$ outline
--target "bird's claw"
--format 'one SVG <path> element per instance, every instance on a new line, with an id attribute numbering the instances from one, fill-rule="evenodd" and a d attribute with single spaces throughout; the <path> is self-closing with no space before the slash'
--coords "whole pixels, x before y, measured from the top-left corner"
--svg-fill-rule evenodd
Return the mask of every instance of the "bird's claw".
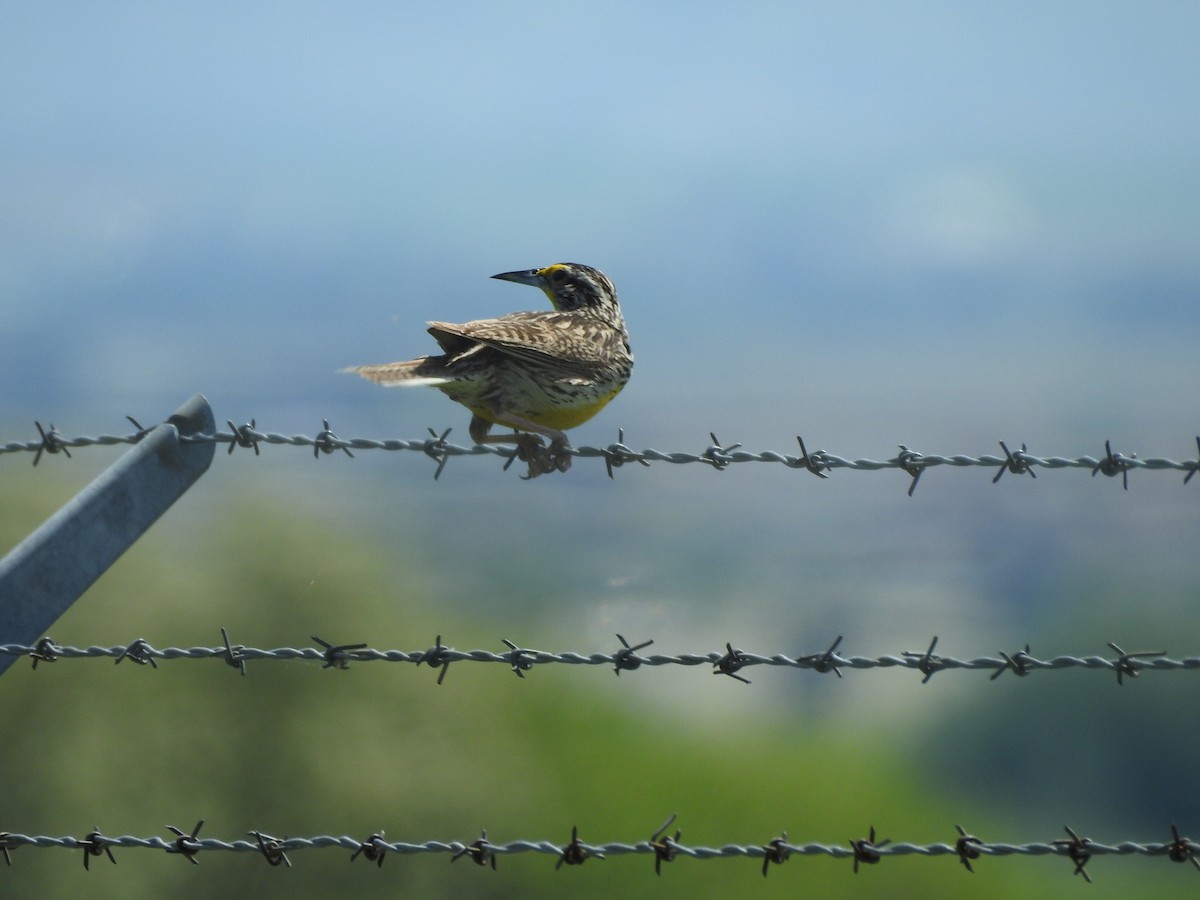
<path id="1" fill-rule="evenodd" d="M 568 443 L 554 439 L 548 449 L 539 436 L 532 434 L 521 434 L 518 439 L 516 453 L 518 459 L 528 464 L 528 473 L 522 477 L 527 480 L 555 471 L 565 472 L 571 467 L 571 457 Z"/>
<path id="2" fill-rule="evenodd" d="M 549 453 L 551 460 L 558 471 L 565 473 L 571 466 L 572 459 L 569 444 L 564 440 L 552 441 Z"/>

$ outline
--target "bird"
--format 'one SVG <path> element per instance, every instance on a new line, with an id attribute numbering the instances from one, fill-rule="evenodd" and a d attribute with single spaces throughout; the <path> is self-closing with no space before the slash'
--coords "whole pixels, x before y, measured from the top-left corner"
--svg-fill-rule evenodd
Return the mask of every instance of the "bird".
<path id="1" fill-rule="evenodd" d="M 613 282 L 600 270 L 578 263 L 557 263 L 545 267 L 500 273 L 491 278 L 541 288 L 554 310 L 520 312 L 459 324 L 428 322 L 428 330 L 444 353 L 393 363 L 357 366 L 343 370 L 385 386 L 433 386 L 472 412 L 468 433 L 475 443 L 516 443 L 518 457 L 529 464 L 528 479 L 553 471 L 567 472 L 571 464 L 570 443 L 564 432 L 592 418 L 622 390 L 631 376 L 633 361 L 627 329 Z M 488 434 L 493 424 L 513 429 L 514 434 Z M 551 441 L 547 450 L 542 437 Z"/>

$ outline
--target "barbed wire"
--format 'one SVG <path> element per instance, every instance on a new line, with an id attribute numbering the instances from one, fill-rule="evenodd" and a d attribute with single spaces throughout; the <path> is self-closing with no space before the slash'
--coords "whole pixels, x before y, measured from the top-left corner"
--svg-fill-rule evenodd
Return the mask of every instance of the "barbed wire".
<path id="1" fill-rule="evenodd" d="M 612 652 L 552 652 L 522 647 L 504 638 L 508 651 L 500 653 L 481 649 L 463 651 L 444 645 L 440 634 L 432 648 L 410 651 L 373 649 L 366 643 L 334 644 L 314 635 L 311 639 L 321 647 L 262 649 L 231 643 L 227 630 L 221 627 L 223 646 L 156 649 L 141 637 L 126 645 L 77 647 L 58 645 L 48 635 L 33 645 L 0 644 L 0 655 L 31 657 L 34 670 L 40 662 L 52 663 L 60 659 L 111 658 L 157 668 L 157 660 L 220 659 L 245 675 L 247 663 L 253 660 L 320 661 L 323 668 L 348 669 L 351 662 L 383 662 L 423 664 L 439 671 L 437 683 L 441 685 L 452 662 L 501 663 L 521 678 L 536 666 L 553 664 L 611 666 L 616 675 L 642 668 L 712 666 L 711 672 L 751 684 L 740 672 L 755 665 L 809 670 L 842 678 L 842 669 L 872 670 L 898 668 L 921 672 L 923 685 L 941 671 L 990 671 L 992 680 L 1009 671 L 1022 678 L 1038 670 L 1055 671 L 1076 668 L 1114 672 L 1119 686 L 1146 671 L 1200 670 L 1200 657 L 1169 658 L 1164 650 L 1127 652 L 1111 641 L 1107 645 L 1117 657 L 1059 655 L 1045 660 L 1032 656 L 1029 645 L 1011 654 L 1001 650 L 998 657 L 957 658 L 934 653 L 939 639 L 935 636 L 926 650 L 874 657 L 840 655 L 838 649 L 844 639 L 841 635 L 824 651 L 800 656 L 764 655 L 745 652 L 726 643 L 724 652 L 641 656 L 639 652 L 654 643 L 653 639 L 632 645 L 619 633 L 620 648 Z"/>
<path id="2" fill-rule="evenodd" d="M 1137 454 L 1116 452 L 1106 439 L 1104 456 L 1039 456 L 1029 452 L 1024 442 L 1018 451 L 999 441 L 1003 455 L 923 454 L 899 443 L 899 454 L 889 459 L 847 458 L 821 450 L 809 453 L 802 438 L 798 435 L 799 455 L 773 451 L 750 452 L 739 443 L 723 444 L 710 432 L 711 443 L 701 452 L 665 452 L 649 448 L 638 451 L 626 446 L 624 431 L 619 429 L 617 441 L 604 447 L 581 446 L 563 450 L 573 457 L 603 459 L 609 477 L 613 477 L 615 469 L 632 462 L 648 467 L 654 462 L 677 464 L 699 463 L 720 471 L 733 464 L 752 462 L 780 464 L 790 469 L 804 469 L 823 479 L 838 468 L 859 471 L 900 469 L 910 476 L 910 496 L 925 470 L 941 466 L 996 468 L 993 484 L 1007 472 L 1037 478 L 1035 470 L 1084 469 L 1111 477 L 1120 476 L 1126 490 L 1131 469 L 1183 472 L 1186 485 L 1200 468 L 1200 459 L 1178 461 L 1161 457 L 1139 458 Z M 435 479 L 439 478 L 451 457 L 491 455 L 506 459 L 505 470 L 518 458 L 520 450 L 491 444 L 464 446 L 448 443 L 449 428 L 439 433 L 429 428 L 429 438 L 411 440 L 358 438 L 342 439 L 333 432 L 327 419 L 322 420 L 322 430 L 313 436 L 258 431 L 255 418 L 240 427 L 228 420 L 229 431 L 182 437 L 181 441 L 227 443 L 229 455 L 239 446 L 260 455 L 260 445 L 284 445 L 311 448 L 315 457 L 341 452 L 351 458 L 356 450 L 419 451 L 436 462 Z M 132 434 L 65 437 L 51 424 L 47 430 L 37 421 L 38 439 L 0 444 L 0 455 L 32 451 L 36 467 L 44 454 L 62 453 L 69 458 L 71 449 L 137 443 L 148 431 L 131 417 L 127 417 L 137 430 Z M 1196 437 L 1197 450 L 1200 454 L 1200 436 Z M 531 460 L 531 475 L 538 473 Z"/>
<path id="3" fill-rule="evenodd" d="M 514 840 L 503 844 L 489 841 L 486 829 L 473 841 L 388 842 L 381 830 L 362 840 L 347 836 L 326 835 L 278 838 L 257 830 L 246 833 L 255 840 L 225 840 L 198 837 L 205 820 L 200 820 L 190 833 L 168 824 L 174 838 L 103 835 L 96 827 L 83 838 L 40 836 L 0 832 L 0 851 L 11 867 L 13 850 L 24 847 L 82 850 L 85 870 L 94 857 L 106 856 L 115 865 L 114 849 L 150 849 L 179 855 L 199 866 L 197 856 L 217 851 L 261 854 L 271 866 L 292 865 L 289 852 L 334 848 L 351 851 L 352 862 L 360 856 L 381 868 L 386 855 L 449 854 L 451 863 L 465 857 L 480 866 L 496 868 L 499 857 L 526 852 L 557 856 L 556 868 L 623 855 L 653 855 L 656 873 L 661 874 L 662 865 L 681 857 L 699 860 L 741 858 L 761 859 L 761 873 L 765 877 L 773 865 L 779 867 L 792 856 L 823 856 L 852 860 L 855 875 L 861 865 L 875 865 L 892 856 L 955 857 L 969 873 L 982 858 L 1049 855 L 1065 857 L 1074 865 L 1074 873 L 1091 882 L 1086 866 L 1095 856 L 1164 856 L 1171 861 L 1200 867 L 1200 844 L 1182 835 L 1173 823 L 1171 841 L 1102 843 L 1080 835 L 1066 825 L 1066 839 L 1018 844 L 986 842 L 956 825 L 958 836 L 954 843 L 909 843 L 877 838 L 873 824 L 867 837 L 849 840 L 847 845 L 791 842 L 785 832 L 762 845 L 725 844 L 719 847 L 691 846 L 681 843 L 681 831 L 666 833 L 676 818 L 673 814 L 648 840 L 633 842 L 585 843 L 573 826 L 570 843 L 560 844 L 547 840 Z"/>

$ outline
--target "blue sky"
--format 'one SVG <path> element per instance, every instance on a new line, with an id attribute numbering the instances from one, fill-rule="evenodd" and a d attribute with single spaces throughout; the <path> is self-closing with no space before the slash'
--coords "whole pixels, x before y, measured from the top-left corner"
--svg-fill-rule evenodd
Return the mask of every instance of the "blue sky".
<path id="1" fill-rule="evenodd" d="M 267 430 L 314 433 L 323 416 L 343 435 L 422 438 L 427 426 L 465 430 L 466 414 L 435 392 L 384 392 L 335 370 L 430 352 L 425 320 L 462 321 L 545 304 L 540 294 L 486 277 L 513 269 L 571 259 L 603 267 L 620 288 L 638 363 L 626 393 L 573 435 L 576 443 L 607 443 L 623 425 L 633 446 L 702 450 L 711 432 L 754 449 L 792 450 L 795 434 L 842 456 L 890 456 L 901 441 L 926 452 L 995 452 L 998 438 L 1048 454 L 1099 454 L 1104 438 L 1141 455 L 1191 456 L 1196 406 L 1195 308 L 1200 290 L 1200 54 L 1200 10 L 1193 4 L 746 3 L 728 4 L 169 4 L 28 4 L 8 11 L 0 42 L 0 380 L 5 440 L 30 437 L 35 416 L 70 433 L 124 430 L 126 413 L 154 422 L 198 390 L 209 396 L 219 421 L 256 419 Z"/>
<path id="2" fill-rule="evenodd" d="M 144 410 L 199 389 L 264 412 L 315 398 L 326 404 L 363 403 L 362 387 L 330 376 L 341 365 L 416 355 L 429 349 L 422 322 L 482 317 L 541 302 L 484 279 L 494 272 L 571 258 L 605 267 L 623 292 L 639 358 L 636 402 L 654 408 L 698 358 L 740 362 L 689 376 L 700 393 L 763 391 L 797 376 L 790 360 L 812 360 L 806 370 L 840 361 L 911 363 L 902 340 L 928 365 L 951 368 L 968 357 L 1013 359 L 1051 379 L 1069 357 L 1088 363 L 1112 343 L 1151 346 L 1165 364 L 1190 365 L 1192 354 L 1171 349 L 1200 285 L 1200 169 L 1198 12 L 1193 4 L 829 4 L 427 4 L 30 4 L 8 11 L 1 41 L 0 227 L 0 382 L 40 412 L 110 401 Z M 48 378 L 29 369 L 47 351 L 61 357 Z"/>

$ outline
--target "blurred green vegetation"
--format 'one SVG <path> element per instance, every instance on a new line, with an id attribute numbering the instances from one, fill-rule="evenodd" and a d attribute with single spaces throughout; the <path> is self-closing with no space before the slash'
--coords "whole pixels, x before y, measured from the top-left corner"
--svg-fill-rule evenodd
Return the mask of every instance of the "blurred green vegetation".
<path id="1" fill-rule="evenodd" d="M 367 835 L 382 829 L 390 841 L 473 840 L 484 827 L 494 842 L 538 838 L 564 844 L 576 824 L 584 841 L 643 841 L 673 812 L 687 845 L 763 844 L 785 829 L 795 842 L 843 843 L 875 826 L 881 839 L 953 842 L 955 821 L 994 841 L 1056 838 L 983 804 L 1006 789 L 980 770 L 973 796 L 964 759 L 949 779 L 922 755 L 921 742 L 845 715 L 815 717 L 800 708 L 715 716 L 633 692 L 644 672 L 613 676 L 591 667 L 546 667 L 520 679 L 484 664 L 455 664 L 440 687 L 432 670 L 396 664 L 354 663 L 348 671 L 323 670 L 318 663 L 255 661 L 244 679 L 220 661 L 161 661 L 156 669 L 98 659 L 31 666 L 20 660 L 0 681 L 6 762 L 0 775 L 4 831 L 81 836 L 95 826 L 108 835 L 168 836 L 167 823 L 188 831 L 203 818 L 202 837 L 236 839 L 254 828 L 277 836 Z M 216 646 L 223 625 L 234 641 L 258 647 L 311 646 L 310 636 L 412 650 L 431 646 L 436 633 L 453 635 L 453 646 L 500 648 L 494 628 L 467 617 L 429 589 L 429 563 L 344 509 L 306 506 L 281 479 L 206 485 L 206 500 L 186 497 L 49 631 L 59 643 L 116 645 L 142 637 L 155 646 Z M 0 873 L 3 896 L 290 896 L 555 897 L 784 895 L 968 897 L 1055 896 L 1083 885 L 1061 859 L 982 859 L 971 876 L 954 859 L 890 858 L 853 876 L 849 860 L 794 857 L 763 880 L 757 860 L 675 860 L 656 879 L 649 856 L 624 856 L 555 871 L 553 856 L 530 853 L 502 856 L 496 873 L 444 855 L 388 856 L 382 869 L 335 849 L 294 852 L 291 869 L 271 868 L 255 854 L 201 854 L 198 868 L 165 853 L 118 849 L 116 867 L 100 857 L 85 873 L 78 851 L 24 849 Z M 0 550 L 13 546 L 82 485 L 6 461 L 0 488 Z M 1178 888 L 1181 874 L 1155 861 L 1097 859 L 1092 866 L 1103 892 Z M 516 636 L 530 623 L 506 622 Z"/>

